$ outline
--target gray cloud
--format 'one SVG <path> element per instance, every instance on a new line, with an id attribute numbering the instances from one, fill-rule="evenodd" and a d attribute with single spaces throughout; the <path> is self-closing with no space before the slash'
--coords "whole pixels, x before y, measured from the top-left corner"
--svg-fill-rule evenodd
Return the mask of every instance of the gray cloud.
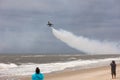
<path id="1" fill-rule="evenodd" d="M 120 25 L 119 20 L 120 22 L 120 9 L 119 11 L 120 6 L 120 4 L 119 6 L 120 1 L 116 0 L 71 0 L 73 1 L 67 0 L 51 0 L 53 1 L 47 0 L 18 0 L 20 1 L 14 0 L 1 0 L 0 3 L 0 49 L 0 53 L 31 53 L 60 53 L 77 53 L 79 52 L 73 49 L 72 49 L 65 44 L 58 40 L 54 37 L 51 31 L 46 25 L 47 21 L 50 20 L 54 23 L 55 27 L 55 28 L 59 29 L 60 28 L 65 29 L 74 33 L 79 36 L 80 35 L 82 35 L 91 38 L 102 40 L 119 41 L 120 39 L 119 35 Z"/>

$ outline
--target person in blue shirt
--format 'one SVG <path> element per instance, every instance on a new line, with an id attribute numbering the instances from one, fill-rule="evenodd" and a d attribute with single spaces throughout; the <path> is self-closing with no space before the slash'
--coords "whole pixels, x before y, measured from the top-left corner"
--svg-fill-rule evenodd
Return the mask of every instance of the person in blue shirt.
<path id="1" fill-rule="evenodd" d="M 37 67 L 34 74 L 32 76 L 32 80 L 44 80 L 44 74 L 40 73 L 40 69 Z"/>

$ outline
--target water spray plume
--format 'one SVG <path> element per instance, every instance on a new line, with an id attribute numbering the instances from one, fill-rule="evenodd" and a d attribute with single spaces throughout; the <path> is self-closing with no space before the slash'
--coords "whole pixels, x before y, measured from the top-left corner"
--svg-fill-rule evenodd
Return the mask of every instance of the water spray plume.
<path id="1" fill-rule="evenodd" d="M 117 47 L 118 44 L 113 42 L 103 42 L 96 40 L 92 40 L 88 38 L 81 36 L 77 36 L 70 32 L 60 29 L 61 30 L 57 30 L 53 28 L 52 27 L 52 31 L 55 37 L 65 43 L 69 46 L 75 49 L 79 50 L 88 54 L 119 54 L 120 52 L 118 45 Z"/>

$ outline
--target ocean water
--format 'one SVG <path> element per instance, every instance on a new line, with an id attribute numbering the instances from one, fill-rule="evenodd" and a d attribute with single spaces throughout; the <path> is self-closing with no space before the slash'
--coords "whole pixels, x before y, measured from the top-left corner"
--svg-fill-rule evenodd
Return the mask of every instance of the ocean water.
<path id="1" fill-rule="evenodd" d="M 0 55 L 0 76 L 8 76 L 25 75 L 32 75 L 34 72 L 36 67 L 39 67 L 40 68 L 42 73 L 49 73 L 57 71 L 59 71 L 67 69 L 73 69 L 71 70 L 82 69 L 95 67 L 104 66 L 109 66 L 110 62 L 115 59 L 116 63 L 120 63 L 120 55 Z"/>

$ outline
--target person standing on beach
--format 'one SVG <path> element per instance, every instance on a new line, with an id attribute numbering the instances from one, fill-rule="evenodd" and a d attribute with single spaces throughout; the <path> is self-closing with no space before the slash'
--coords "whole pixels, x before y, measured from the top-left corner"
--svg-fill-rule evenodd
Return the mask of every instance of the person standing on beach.
<path id="1" fill-rule="evenodd" d="M 111 71 L 112 79 L 115 78 L 116 78 L 116 64 L 114 60 L 113 60 L 110 65 L 111 67 Z"/>
<path id="2" fill-rule="evenodd" d="M 32 76 L 32 80 L 44 80 L 44 76 L 41 72 L 40 74 L 40 69 L 37 67 L 34 74 Z"/>

